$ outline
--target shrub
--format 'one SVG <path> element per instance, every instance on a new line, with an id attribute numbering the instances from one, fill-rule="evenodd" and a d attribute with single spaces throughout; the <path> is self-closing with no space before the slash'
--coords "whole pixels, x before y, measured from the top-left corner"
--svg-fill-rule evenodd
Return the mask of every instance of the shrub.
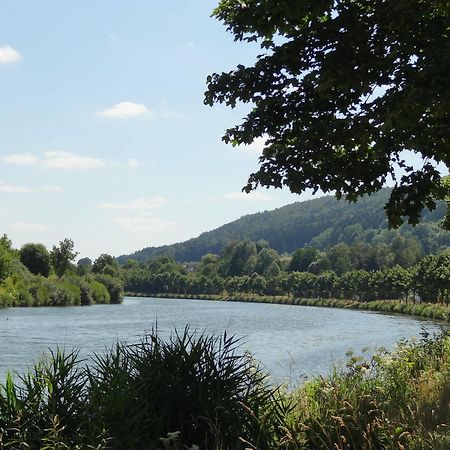
<path id="1" fill-rule="evenodd" d="M 33 298 L 33 306 L 46 306 L 50 305 L 51 301 L 51 292 L 52 286 L 50 282 L 45 278 L 41 276 L 35 276 L 32 283 L 30 286 L 30 292 Z"/>
<path id="2" fill-rule="evenodd" d="M 178 441 L 176 449 L 197 447 L 203 450 L 242 450 L 249 446 L 263 450 L 274 449 L 276 432 L 275 421 L 279 404 L 275 402 L 274 391 L 266 386 L 263 375 L 248 356 L 236 353 L 238 341 L 227 336 L 213 337 L 192 333 L 186 328 L 183 334 L 174 333 L 168 341 L 161 340 L 154 331 L 139 344 L 131 346 L 119 344 L 105 355 L 95 357 L 95 366 L 80 368 L 76 353 L 52 353 L 50 359 L 39 364 L 28 374 L 20 378 L 17 386 L 9 374 L 4 385 L 0 385 L 0 447 L 15 449 L 23 448 L 58 449 L 111 449 L 115 450 L 160 449 L 163 438 L 176 436 Z"/>
<path id="3" fill-rule="evenodd" d="M 51 286 L 51 290 L 50 297 L 52 306 L 58 306 L 81 305 L 81 291 L 79 287 L 68 280 L 64 279 L 54 279 L 50 286 Z"/>
<path id="4" fill-rule="evenodd" d="M 28 243 L 23 245 L 19 252 L 20 260 L 27 268 L 30 272 L 36 275 L 42 275 L 48 277 L 50 273 L 51 268 L 50 255 L 44 245 L 36 243 Z"/>
<path id="5" fill-rule="evenodd" d="M 270 408 L 271 392 L 264 384 L 264 377 L 246 356 L 236 355 L 236 340 L 226 336 L 216 337 L 198 336 L 186 329 L 183 334 L 174 333 L 168 341 L 163 341 L 154 334 L 147 336 L 140 344 L 133 346 L 117 346 L 114 352 L 97 359 L 97 367 L 89 371 L 91 390 L 91 400 L 94 410 L 90 413 L 98 427 L 97 433 L 104 428 L 112 431 L 111 441 L 114 448 L 138 449 L 143 448 L 157 448 L 159 437 L 165 437 L 168 432 L 179 431 L 180 448 L 187 448 L 194 445 L 207 449 L 219 448 L 228 449 L 239 449 L 244 448 L 241 438 L 253 442 L 262 432 L 257 417 Z M 271 424 L 267 424 L 267 433 L 272 434 Z"/>
<path id="6" fill-rule="evenodd" d="M 93 279 L 91 279 L 90 281 L 89 279 L 89 284 L 92 296 L 93 302 L 97 304 L 109 304 L 110 302 L 110 296 L 108 291 L 105 285 Z"/>
<path id="7" fill-rule="evenodd" d="M 117 278 L 113 278 L 112 276 L 104 274 L 97 274 L 94 279 L 99 282 L 105 285 L 109 293 L 110 297 L 110 303 L 115 304 L 121 303 L 123 299 L 123 286 L 121 282 Z"/>

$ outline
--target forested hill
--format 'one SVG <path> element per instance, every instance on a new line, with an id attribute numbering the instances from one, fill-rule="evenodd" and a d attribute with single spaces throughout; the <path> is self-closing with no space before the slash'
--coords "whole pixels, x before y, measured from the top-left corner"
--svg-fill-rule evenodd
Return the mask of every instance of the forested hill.
<path id="1" fill-rule="evenodd" d="M 298 202 L 273 210 L 244 216 L 239 219 L 184 242 L 158 247 L 148 247 L 129 255 L 123 255 L 118 258 L 119 262 L 124 262 L 128 259 L 144 261 L 162 254 L 170 256 L 180 262 L 197 261 L 207 253 L 219 254 L 224 245 L 231 240 L 249 239 L 253 241 L 264 240 L 268 241 L 270 247 L 281 253 L 290 252 L 310 244 L 319 249 L 326 249 L 341 242 L 352 243 L 358 240 L 370 243 L 381 242 L 389 243 L 398 233 L 409 236 L 414 236 L 421 242 L 424 253 L 434 253 L 441 247 L 450 245 L 450 233 L 439 228 L 445 209 L 445 204 L 439 204 L 437 209 L 432 212 L 424 211 L 421 223 L 414 228 L 406 224 L 394 231 L 387 229 L 387 221 L 383 207 L 389 197 L 390 189 L 385 189 L 371 196 L 362 198 L 357 203 L 349 203 L 343 200 L 338 201 L 334 196 L 327 196 L 302 202 Z"/>

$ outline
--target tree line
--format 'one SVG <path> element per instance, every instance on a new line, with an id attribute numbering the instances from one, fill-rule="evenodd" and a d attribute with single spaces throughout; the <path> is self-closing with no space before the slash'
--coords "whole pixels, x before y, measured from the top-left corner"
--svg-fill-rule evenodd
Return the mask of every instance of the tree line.
<path id="1" fill-rule="evenodd" d="M 183 242 L 159 247 L 148 247 L 128 255 L 122 255 L 117 258 L 122 265 L 130 258 L 144 262 L 157 256 L 169 255 L 179 262 L 200 261 L 203 256 L 208 253 L 220 254 L 221 250 L 229 241 L 249 239 L 253 241 L 266 240 L 270 247 L 281 253 L 291 253 L 301 247 L 312 246 L 320 250 L 325 250 L 340 243 L 351 245 L 357 242 L 362 242 L 370 244 L 381 243 L 389 245 L 398 237 L 411 238 L 418 241 L 424 254 L 437 253 L 441 248 L 450 246 L 450 232 L 440 226 L 444 216 L 446 207 L 444 202 L 438 202 L 435 211 L 423 210 L 420 223 L 414 227 L 406 223 L 397 229 L 389 229 L 383 206 L 388 200 L 392 189 L 386 188 L 375 194 L 364 197 L 355 203 L 338 201 L 330 195 L 284 206 L 271 211 L 266 211 L 244 216 L 232 222 Z"/>
<path id="2" fill-rule="evenodd" d="M 253 242 L 249 240 L 233 241 L 224 247 L 220 255 L 206 253 L 199 263 L 179 263 L 167 256 L 159 256 L 145 263 L 129 259 L 121 268 L 125 291 L 136 294 L 159 294 L 163 293 L 184 294 L 227 294 L 251 293 L 259 295 L 289 295 L 306 298 L 341 298 L 365 301 L 380 299 L 397 299 L 448 303 L 450 291 L 450 251 L 446 250 L 434 255 L 423 255 L 418 240 L 398 236 L 389 246 L 383 243 L 373 244 L 357 242 L 352 245 L 341 243 L 324 252 L 312 247 L 301 248 L 290 254 L 279 254 L 264 241 Z"/>
<path id="3" fill-rule="evenodd" d="M 79 305 L 119 303 L 123 300 L 123 286 L 120 276 L 103 269 L 100 257 L 95 263 L 92 271 L 85 271 L 82 264 L 75 265 L 74 261 L 78 254 L 74 249 L 74 242 L 67 238 L 61 241 L 49 251 L 45 246 L 39 243 L 27 243 L 19 249 L 14 249 L 11 240 L 4 234 L 0 239 L 0 306 L 56 306 Z"/>

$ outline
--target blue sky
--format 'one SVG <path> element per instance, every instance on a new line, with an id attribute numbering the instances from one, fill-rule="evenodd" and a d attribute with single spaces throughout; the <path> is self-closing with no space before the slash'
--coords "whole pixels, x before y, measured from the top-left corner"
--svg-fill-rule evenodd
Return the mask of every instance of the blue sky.
<path id="1" fill-rule="evenodd" d="M 203 105 L 206 75 L 230 69 L 239 63 L 251 63 L 257 53 L 257 47 L 235 43 L 222 24 L 209 16 L 217 2 L 208 0 L 180 1 L 43 0 L 39 1 L 3 0 L 0 5 L 0 75 L 1 91 L 0 114 L 0 232 L 8 234 L 17 248 L 26 242 L 41 242 L 50 247 L 67 236 L 73 239 L 80 256 L 96 257 L 103 252 L 119 255 L 149 246 L 181 241 L 253 212 L 275 208 L 309 196 L 295 196 L 286 191 L 262 190 L 249 197 L 239 193 L 249 174 L 256 169 L 261 141 L 248 148 L 235 149 L 220 142 L 224 131 L 245 116 L 246 109 L 209 108 Z"/>
<path id="2" fill-rule="evenodd" d="M 217 0 L 173 1 L 137 0 L 118 1 L 106 0 L 2 0 L 0 4 L 0 233 L 7 233 L 17 248 L 27 242 L 41 242 L 49 248 L 66 237 L 73 239 L 80 256 L 95 258 L 101 253 L 119 255 L 147 247 L 183 241 L 250 213 L 276 208 L 295 201 L 310 198 L 310 194 L 294 195 L 285 190 L 260 190 L 250 195 L 240 193 L 249 174 L 257 169 L 262 141 L 237 150 L 220 142 L 225 129 L 239 122 L 246 113 L 244 106 L 231 110 L 223 106 L 210 108 L 203 105 L 207 74 L 229 70 L 239 64 L 251 64 L 260 50 L 255 45 L 236 43 L 222 24 L 210 17 Z M 420 156 L 409 160 L 420 166 Z"/>

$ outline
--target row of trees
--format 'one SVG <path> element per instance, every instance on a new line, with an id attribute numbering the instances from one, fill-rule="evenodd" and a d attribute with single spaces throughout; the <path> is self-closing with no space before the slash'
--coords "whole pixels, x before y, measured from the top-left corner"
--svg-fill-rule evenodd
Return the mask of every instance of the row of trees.
<path id="1" fill-rule="evenodd" d="M 0 240 L 0 306 L 48 306 L 87 305 L 97 303 L 121 303 L 123 296 L 123 286 L 120 277 L 111 275 L 107 270 L 103 271 L 101 265 L 97 265 L 95 271 L 84 271 L 80 269 L 80 264 L 76 266 L 73 262 L 78 253 L 74 251 L 74 244 L 72 240 L 66 238 L 49 251 L 40 243 L 27 243 L 19 249 L 14 249 L 10 240 L 5 234 Z"/>
<path id="2" fill-rule="evenodd" d="M 274 277 L 283 272 L 309 272 L 317 275 L 325 271 L 333 271 L 339 275 L 354 270 L 362 270 L 371 271 L 400 266 L 406 268 L 411 267 L 419 261 L 422 255 L 420 243 L 415 239 L 398 235 L 389 246 L 382 242 L 371 244 L 359 241 L 351 245 L 343 243 L 333 246 L 326 251 L 321 251 L 314 247 L 299 248 L 290 255 L 279 255 L 277 251 L 269 247 L 266 241 L 253 242 L 248 240 L 234 241 L 225 246 L 220 257 L 213 254 L 207 254 L 201 260 L 200 264 L 196 266 L 196 270 L 208 277 L 215 275 L 223 277 L 250 275 L 254 273 L 268 277 Z"/>
<path id="3" fill-rule="evenodd" d="M 429 255 L 414 264 L 410 261 L 416 261 L 415 246 L 400 241 L 396 249 L 357 243 L 353 247 L 342 244 L 334 247 L 325 253 L 311 247 L 297 250 L 292 255 L 282 256 L 262 242 L 240 241 L 229 244 L 220 255 L 206 254 L 198 264 L 180 264 L 164 255 L 145 263 L 130 260 L 122 266 L 121 271 L 126 291 L 134 293 L 217 294 L 226 292 L 230 294 L 251 293 L 262 295 L 288 295 L 311 298 L 344 298 L 365 301 L 377 299 L 419 299 L 430 302 L 448 302 L 450 291 L 450 252 L 446 251 L 433 256 Z M 404 258 L 409 254 L 415 257 Z"/>

